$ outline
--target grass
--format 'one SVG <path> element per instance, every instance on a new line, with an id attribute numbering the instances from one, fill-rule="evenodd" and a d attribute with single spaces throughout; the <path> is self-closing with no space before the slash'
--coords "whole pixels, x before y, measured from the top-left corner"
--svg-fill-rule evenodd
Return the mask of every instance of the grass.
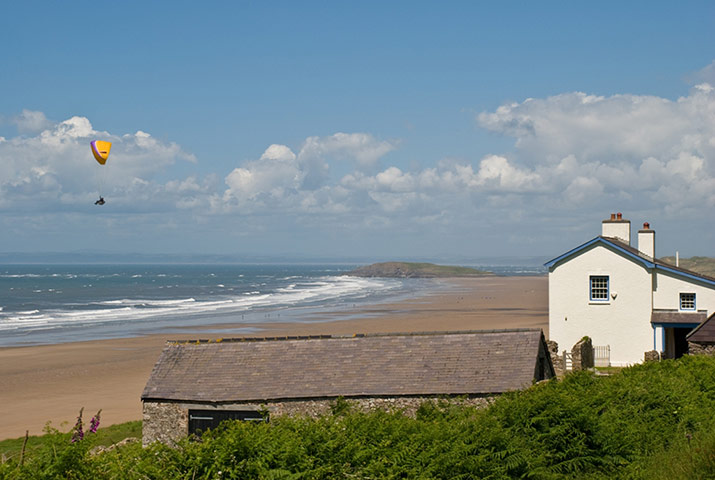
<path id="1" fill-rule="evenodd" d="M 108 446 L 130 437 L 141 439 L 141 435 L 142 421 L 132 421 L 100 428 L 97 432 L 94 440 L 96 445 L 101 446 Z M 7 439 L 0 442 L 0 456 L 7 460 L 18 459 L 24 442 L 24 436 L 16 439 Z M 48 438 L 48 434 L 36 436 L 29 436 L 26 448 L 26 456 L 30 456 L 35 452 L 44 447 Z M 44 429 L 48 432 L 52 429 L 49 425 Z"/>

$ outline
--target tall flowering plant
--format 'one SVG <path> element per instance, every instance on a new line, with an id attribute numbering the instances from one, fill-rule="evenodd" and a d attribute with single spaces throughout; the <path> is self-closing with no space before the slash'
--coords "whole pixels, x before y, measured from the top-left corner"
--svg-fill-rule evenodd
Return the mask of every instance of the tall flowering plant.
<path id="1" fill-rule="evenodd" d="M 71 439 L 70 438 L 71 443 L 75 443 L 84 439 L 85 435 L 83 428 L 84 426 L 82 418 L 84 407 L 82 407 L 79 412 L 72 434 Z M 95 416 L 94 415 L 90 421 L 89 429 L 87 433 L 92 434 L 96 433 L 100 423 L 100 415 L 102 410 L 100 409 Z"/>
<path id="2" fill-rule="evenodd" d="M 70 441 L 73 443 L 80 441 L 84 438 L 83 423 L 82 417 L 83 413 L 84 407 L 82 407 L 77 418 Z"/>
<path id="3" fill-rule="evenodd" d="M 100 420 L 101 408 L 92 418 L 90 422 L 90 426 L 89 433 L 96 433 L 100 423 Z"/>

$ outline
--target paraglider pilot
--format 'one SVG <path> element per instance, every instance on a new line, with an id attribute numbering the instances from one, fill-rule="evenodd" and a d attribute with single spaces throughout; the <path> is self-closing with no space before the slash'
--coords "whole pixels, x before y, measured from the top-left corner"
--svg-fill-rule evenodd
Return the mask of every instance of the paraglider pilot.
<path id="1" fill-rule="evenodd" d="M 95 205 L 104 205 L 105 203 L 104 197 L 100 196 L 99 201 L 98 199 L 95 203 Z"/>

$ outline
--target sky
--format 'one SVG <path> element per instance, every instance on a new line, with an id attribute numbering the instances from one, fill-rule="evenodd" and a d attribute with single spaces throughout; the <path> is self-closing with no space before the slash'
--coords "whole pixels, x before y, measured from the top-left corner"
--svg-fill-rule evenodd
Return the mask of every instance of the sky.
<path id="1" fill-rule="evenodd" d="M 494 257 L 555 257 L 601 234 L 601 221 L 617 211 L 632 222 L 633 237 L 644 221 L 656 231 L 656 255 L 715 256 L 715 2 L 525 2 L 315 1 L 149 2 L 29 1 L 6 4 L 0 17 L 0 44 L 4 45 L 0 67 L 0 252 L 98 252 L 420 260 L 464 260 Z M 106 166 L 95 163 L 88 144 L 95 139 L 114 143 Z M 101 194 L 107 204 L 93 205 Z"/>

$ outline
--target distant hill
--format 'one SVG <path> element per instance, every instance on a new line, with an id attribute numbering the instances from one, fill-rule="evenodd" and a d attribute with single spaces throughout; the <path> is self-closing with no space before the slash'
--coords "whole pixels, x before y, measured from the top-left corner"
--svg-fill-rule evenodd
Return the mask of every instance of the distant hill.
<path id="1" fill-rule="evenodd" d="M 704 275 L 715 277 L 715 258 L 709 257 L 696 256 L 688 258 L 679 258 L 679 267 Z M 675 256 L 661 257 L 660 260 L 675 266 Z"/>
<path id="2" fill-rule="evenodd" d="M 346 275 L 362 277 L 379 277 L 402 278 L 436 278 L 459 277 L 472 277 L 490 275 L 494 275 L 489 272 L 467 267 L 437 265 L 429 263 L 393 262 L 383 262 L 361 267 L 347 273 Z"/>

